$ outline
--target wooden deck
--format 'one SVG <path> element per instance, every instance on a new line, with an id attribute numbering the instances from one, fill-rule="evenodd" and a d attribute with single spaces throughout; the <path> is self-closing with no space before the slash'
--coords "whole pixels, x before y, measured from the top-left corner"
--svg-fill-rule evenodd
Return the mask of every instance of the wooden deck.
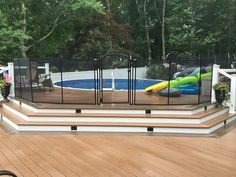
<path id="1" fill-rule="evenodd" d="M 63 93 L 60 88 L 56 88 L 52 91 L 41 91 L 38 89 L 34 89 L 33 92 L 33 98 L 34 102 L 42 102 L 57 103 L 61 103 L 62 101 L 62 94 L 63 96 L 64 103 L 68 103 L 87 104 L 94 104 L 95 102 L 95 92 L 91 90 L 92 91 L 85 90 L 63 89 Z M 135 94 L 135 104 L 140 105 L 167 105 L 168 103 L 168 97 L 159 96 L 158 94 L 153 94 L 149 95 L 144 92 L 138 90 Z M 200 100 L 197 95 L 183 94 L 179 97 L 170 97 L 169 100 L 169 104 L 186 104 L 184 105 L 197 104 L 199 100 L 200 102 L 205 102 L 210 100 L 209 96 L 200 95 Z M 106 103 L 128 103 L 128 95 L 127 91 L 104 91 L 103 94 L 103 102 Z M 23 94 L 31 99 L 30 90 L 23 90 Z"/>
<path id="2" fill-rule="evenodd" d="M 12 132 L 0 125 L 0 168 L 10 170 L 14 172 L 20 177 L 33 177 L 37 176 L 44 177 L 61 177 L 65 176 L 70 177 L 132 177 L 136 176 L 141 177 L 223 177 L 227 176 L 232 177 L 236 176 L 236 123 L 230 127 L 231 131 L 227 133 L 227 128 L 218 133 L 222 136 L 206 137 L 159 136 L 157 135 L 151 136 L 141 135 L 117 134 L 81 134 L 73 133 L 69 134 L 51 133 L 18 133 Z"/>

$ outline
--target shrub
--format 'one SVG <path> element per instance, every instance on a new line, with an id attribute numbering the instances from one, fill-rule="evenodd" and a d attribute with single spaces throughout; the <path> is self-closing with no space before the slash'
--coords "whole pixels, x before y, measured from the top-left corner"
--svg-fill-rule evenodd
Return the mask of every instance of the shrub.
<path id="1" fill-rule="evenodd" d="M 223 82 L 219 83 L 218 83 L 214 85 L 213 84 L 213 89 L 216 90 L 224 90 L 229 91 L 229 85 L 227 83 Z"/>
<path id="2" fill-rule="evenodd" d="M 164 67 L 161 63 L 161 65 L 153 64 L 149 66 L 146 73 L 146 77 L 149 79 L 155 79 L 168 80 L 169 78 L 169 69 Z"/>
<path id="3" fill-rule="evenodd" d="M 114 61 L 113 60 L 112 67 L 115 68 L 124 68 L 128 67 L 128 60 L 126 59 L 122 59 Z"/>

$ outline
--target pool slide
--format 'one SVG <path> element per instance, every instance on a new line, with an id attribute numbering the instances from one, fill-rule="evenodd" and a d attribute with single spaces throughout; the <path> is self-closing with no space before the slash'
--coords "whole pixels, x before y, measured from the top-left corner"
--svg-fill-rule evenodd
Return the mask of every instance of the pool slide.
<path id="1" fill-rule="evenodd" d="M 180 77 L 174 80 L 168 81 L 164 81 L 160 83 L 150 86 L 146 88 L 145 87 L 145 92 L 149 93 L 158 91 L 166 88 L 167 86 L 168 88 L 168 84 L 170 84 L 170 88 L 173 88 L 184 85 L 193 84 L 198 82 L 200 78 L 207 78 L 211 76 L 211 72 L 207 72 L 209 73 L 200 74 L 199 72 L 196 76 L 192 76 Z"/>
<path id="2" fill-rule="evenodd" d="M 179 89 L 182 94 L 199 94 L 200 88 L 199 90 L 199 86 L 196 82 L 195 84 L 182 85 L 175 88 Z"/>

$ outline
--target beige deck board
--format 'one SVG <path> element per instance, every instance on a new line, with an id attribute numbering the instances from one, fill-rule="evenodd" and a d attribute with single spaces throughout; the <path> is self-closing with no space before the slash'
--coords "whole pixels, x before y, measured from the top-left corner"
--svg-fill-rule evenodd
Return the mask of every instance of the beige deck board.
<path id="1" fill-rule="evenodd" d="M 82 134 L 40 133 L 11 133 L 1 126 L 0 127 L 0 166 L 14 172 L 19 176 L 41 176 L 41 174 L 48 174 L 53 177 L 60 176 L 68 176 L 89 177 L 93 176 L 100 177 L 114 177 L 118 176 L 131 177 L 135 176 L 144 177 L 152 176 L 159 177 L 211 177 L 236 176 L 236 140 L 236 124 L 235 122 L 230 131 L 223 136 L 217 137 L 192 137 L 170 136 L 158 136 L 106 134 Z M 32 159 L 28 162 L 23 161 L 27 159 Z"/>
<path id="2" fill-rule="evenodd" d="M 84 108 L 88 107 L 90 108 L 92 104 L 95 108 L 96 107 L 101 107 L 93 104 L 95 104 L 95 98 L 94 91 L 68 89 L 64 89 L 63 92 L 64 103 L 67 103 L 67 107 L 65 104 L 60 104 L 62 100 L 61 96 L 62 94 L 61 89 L 55 88 L 52 92 L 48 91 L 40 91 L 37 89 L 33 90 L 33 96 L 34 102 L 38 103 L 33 105 L 42 108 L 46 108 L 50 105 L 56 108 L 65 107 L 63 108 L 74 106 Z M 163 106 L 165 108 L 168 102 L 168 97 L 159 96 L 158 94 L 153 94 L 149 95 L 144 92 L 136 92 L 135 99 L 136 97 L 136 102 L 135 108 L 142 107 L 146 107 L 147 109 L 151 107 Z M 104 91 L 104 103 L 102 107 L 106 107 L 114 109 L 117 104 L 121 107 L 127 109 L 127 104 L 121 104 L 124 103 L 128 103 L 128 98 L 127 91 Z M 182 104 L 182 108 L 186 109 L 187 108 L 192 108 L 189 105 L 198 103 L 198 95 L 193 95 L 183 94 L 179 97 L 170 97 L 169 102 L 172 106 L 171 105 L 172 109 L 181 109 L 181 106 L 175 106 L 175 104 Z M 210 101 L 210 96 L 206 96 L 200 95 L 200 102 L 205 102 Z M 30 92 L 26 90 L 26 96 Z M 60 103 L 58 104 L 50 104 L 48 103 Z M 39 103 L 41 102 L 45 103 L 43 104 Z M 111 104 L 105 104 L 107 103 L 113 103 Z"/>
<path id="3" fill-rule="evenodd" d="M 7 138 L 3 137 L 1 137 L 1 141 L 5 143 L 8 143 L 9 146 L 7 148 L 12 151 L 13 151 L 15 156 L 28 168 L 32 170 L 31 171 L 36 175 L 36 174 L 40 174 L 38 175 L 41 176 L 49 177 L 50 175 L 44 170 L 39 166 L 38 166 L 36 162 L 32 160 L 31 156 L 26 155 L 24 151 L 25 150 L 19 149 L 19 146 L 18 146 L 11 141 Z M 31 175 L 33 174 L 28 174 Z"/>
<path id="4" fill-rule="evenodd" d="M 63 163 L 65 159 L 69 159 L 65 156 L 62 157 L 64 158 L 55 158 L 54 154 L 53 156 L 53 151 L 59 147 L 54 146 L 53 148 L 47 148 L 47 144 L 44 144 L 41 140 L 41 145 L 38 144 L 39 141 L 35 143 L 32 140 L 31 142 L 31 138 L 35 139 L 35 138 L 39 137 L 34 135 L 32 136 L 31 136 L 27 134 L 25 135 L 18 135 L 15 137 L 17 141 L 21 141 L 29 150 L 38 155 L 38 157 L 44 160 L 44 168 L 46 168 L 45 171 L 48 171 L 52 177 L 53 176 L 57 177 L 69 176 L 74 177 L 79 175 L 75 173 L 70 169 L 72 168 L 69 167 L 64 165 L 64 163 Z M 42 138 L 45 138 L 43 135 Z M 62 154 L 64 153 L 62 152 L 61 152 Z M 49 143 L 51 142 L 46 142 Z M 34 160 L 37 160 L 38 158 L 37 159 Z"/>
<path id="5" fill-rule="evenodd" d="M 64 117 L 72 117 L 70 118 L 77 117 L 84 117 L 82 118 L 91 117 L 97 117 L 97 118 L 101 117 L 105 117 L 124 118 L 128 117 L 131 118 L 170 118 L 168 117 L 175 118 L 185 118 L 196 119 L 203 118 L 203 117 L 219 111 L 223 109 L 219 108 L 212 108 L 205 111 L 202 111 L 198 113 L 192 114 L 194 115 L 174 114 L 114 114 L 94 113 L 56 113 L 56 110 L 55 113 L 39 113 L 31 111 L 25 108 L 10 102 L 9 103 L 5 103 L 5 104 L 14 109 L 26 115 L 33 117 L 41 117 L 39 116 L 48 117 L 55 117 L 59 118 Z"/>
<path id="6" fill-rule="evenodd" d="M 9 141 L 4 141 L 8 138 L 3 138 L 1 135 L 0 142 L 0 148 L 3 155 L 13 164 L 20 174 L 25 174 L 22 176 L 31 177 L 36 177 L 36 175 L 32 170 L 32 169 L 28 167 L 26 163 L 27 163 L 24 158 L 20 153 L 20 150 L 15 150 L 11 147 L 11 143 L 7 142 Z M 29 156 L 24 156 L 27 157 Z M 6 145 L 7 143 L 7 147 Z M 15 173 L 15 170 L 14 171 Z"/>
<path id="7" fill-rule="evenodd" d="M 10 163 L 12 162 L 8 160 L 8 158 L 4 155 L 4 151 L 3 153 L 1 149 L 0 155 L 0 159 L 1 169 L 6 169 L 11 171 L 15 173 L 17 176 L 22 177 L 21 173 L 20 173 L 14 165 L 14 163 Z"/>
<path id="8" fill-rule="evenodd" d="M 0 109 L 0 113 L 6 116 L 13 122 L 18 125 L 25 126 L 101 126 L 108 127 L 106 126 L 121 127 L 121 126 L 128 127 L 151 127 L 170 128 L 209 128 L 221 122 L 230 118 L 234 114 L 230 114 L 226 113 L 206 122 L 202 124 L 194 124 L 174 123 L 148 123 L 122 122 L 66 122 L 62 121 L 58 122 L 40 121 L 27 121 L 17 117 L 17 116 L 4 110 L 3 111 L 1 107 Z"/>
<path id="9" fill-rule="evenodd" d="M 30 113 L 26 115 L 34 117 L 42 116 L 49 117 L 59 117 L 57 118 L 64 117 L 80 117 L 84 118 L 89 117 L 93 117 L 97 118 L 101 117 L 110 118 L 110 117 L 117 118 L 127 118 L 125 117 L 132 118 L 184 118 L 197 119 L 202 118 L 206 116 L 217 112 L 223 109 L 215 108 L 214 108 L 207 111 L 203 111 L 199 113 L 196 113 L 192 115 L 170 114 L 113 114 L 95 113 L 81 113 L 63 114 L 49 113 L 51 114 L 39 113 Z"/>
<path id="10" fill-rule="evenodd" d="M 43 153 L 39 152 L 41 151 L 36 151 L 36 149 L 30 149 L 33 147 L 28 147 L 24 142 L 25 140 L 28 141 L 28 140 L 27 136 L 26 139 L 23 140 L 20 140 L 16 137 L 18 136 L 12 136 L 10 139 L 10 141 L 16 145 L 19 148 L 26 154 L 35 162 L 37 166 L 44 170 L 44 171 L 48 173 L 48 175 L 55 177 L 60 176 L 65 176 L 61 173 L 54 167 L 48 162 L 49 157 Z M 70 175 L 71 176 L 73 176 L 71 172 Z M 76 176 L 75 174 L 74 176 Z"/>

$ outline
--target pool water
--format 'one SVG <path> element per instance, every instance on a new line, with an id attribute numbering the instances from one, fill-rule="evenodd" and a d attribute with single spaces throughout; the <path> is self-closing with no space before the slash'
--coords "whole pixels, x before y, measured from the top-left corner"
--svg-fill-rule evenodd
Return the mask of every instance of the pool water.
<path id="1" fill-rule="evenodd" d="M 69 88 L 88 89 L 93 89 L 95 88 L 95 84 L 94 79 L 82 79 L 80 80 L 70 80 L 61 82 L 53 83 L 57 86 L 61 87 L 61 86 Z M 161 82 L 161 80 L 146 80 L 137 79 L 135 84 L 135 81 L 133 81 L 135 86 L 136 84 L 136 90 L 142 90 L 149 86 L 156 84 Z M 128 90 L 128 80 L 126 79 L 116 79 L 114 80 L 115 90 Z M 106 89 L 112 89 L 112 79 L 103 79 L 103 88 Z"/>

